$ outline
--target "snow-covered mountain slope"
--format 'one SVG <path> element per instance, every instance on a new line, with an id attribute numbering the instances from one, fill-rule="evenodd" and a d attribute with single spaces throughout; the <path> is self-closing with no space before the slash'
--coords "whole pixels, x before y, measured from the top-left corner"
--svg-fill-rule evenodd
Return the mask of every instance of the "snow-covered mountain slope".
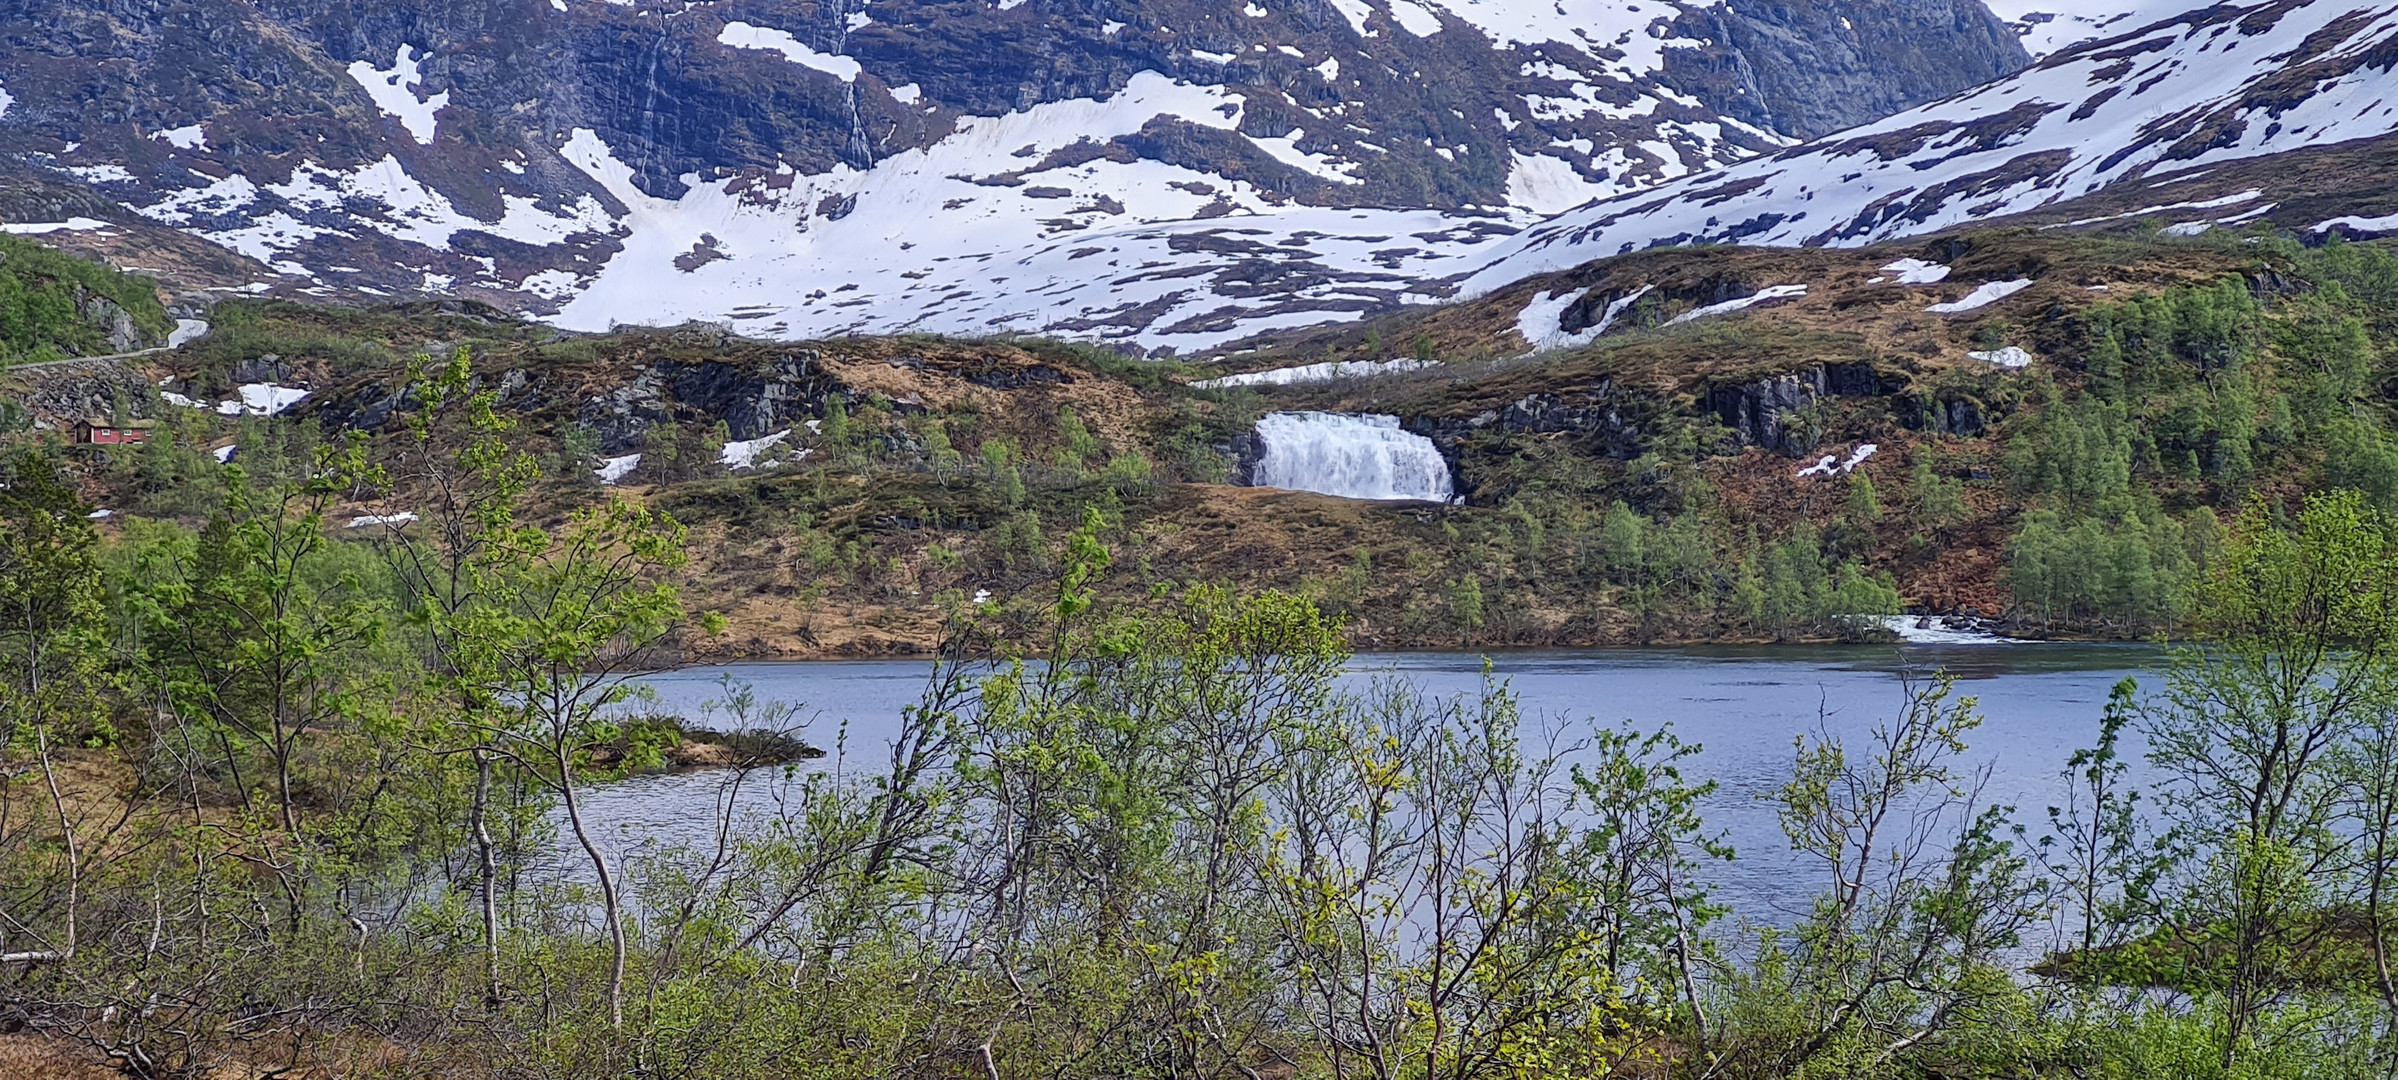
<path id="1" fill-rule="evenodd" d="M 2019 68 L 2027 60 L 2007 28 L 1972 0 L 1827 0 L 1749 10 L 1717 0 L 1117 0 L 1101 8 L 1066 0 L 444 0 L 333 6 L 301 0 L 189 0 L 166 6 L 21 0 L 0 37 L 0 154 L 273 268 L 258 286 L 330 297 L 460 293 L 586 326 L 702 315 L 788 335 L 876 329 L 1080 331 L 1153 347 L 1199 348 L 1242 330 L 1385 304 L 1432 267 L 1556 211 L 1726 165 Z"/>
<path id="2" fill-rule="evenodd" d="M 1581 208 L 1509 239 L 1463 283 L 1462 292 L 1476 294 L 1534 274 L 1657 244 L 1689 242 L 1856 246 L 2034 210 L 2163 171 L 2181 171 L 2389 134 L 2398 128 L 2398 7 L 2358 7 L 2354 0 L 2276 0 L 2219 6 L 2181 15 L 2127 35 L 2083 44 L 2008 79 L 1806 146 L 1636 195 Z"/>
<path id="3" fill-rule="evenodd" d="M 2036 61 L 2082 43 L 2137 30 L 2158 20 L 2209 6 L 2208 0 L 1984 0 L 1991 11 L 2021 35 L 2026 50 Z"/>

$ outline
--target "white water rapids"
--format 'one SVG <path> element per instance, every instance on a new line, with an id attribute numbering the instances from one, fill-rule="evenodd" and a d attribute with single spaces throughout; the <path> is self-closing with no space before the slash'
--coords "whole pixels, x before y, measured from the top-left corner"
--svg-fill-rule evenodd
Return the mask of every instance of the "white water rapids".
<path id="1" fill-rule="evenodd" d="M 1384 415 L 1351 415 L 1314 412 L 1286 412 L 1264 415 L 1256 428 L 1263 452 L 1252 473 L 1255 486 L 1314 492 L 1339 497 L 1366 500 L 1452 501 L 1454 491 L 1449 466 L 1430 439 L 1401 430 L 1397 417 Z"/>

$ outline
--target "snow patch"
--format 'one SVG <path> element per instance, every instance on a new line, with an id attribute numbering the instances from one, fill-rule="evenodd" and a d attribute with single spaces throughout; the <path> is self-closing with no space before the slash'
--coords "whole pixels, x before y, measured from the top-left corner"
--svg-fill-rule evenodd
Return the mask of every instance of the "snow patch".
<path id="1" fill-rule="evenodd" d="M 1996 350 L 1968 352 L 1968 356 L 1975 360 L 2010 369 L 2028 368 L 2035 358 L 2027 351 L 2017 346 L 2007 346 Z"/>
<path id="2" fill-rule="evenodd" d="M 1950 266 L 1910 258 L 1898 260 L 1880 268 L 1883 272 L 1897 275 L 1894 283 L 1904 285 L 1934 284 L 1945 280 L 1951 272 Z"/>
<path id="3" fill-rule="evenodd" d="M 1334 361 L 1225 376 L 1192 382 L 1193 388 L 1210 389 L 1249 386 L 1281 386 L 1311 384 L 1390 373 L 1412 371 L 1434 366 L 1434 362 L 1411 358 L 1397 358 L 1381 361 Z"/>
<path id="4" fill-rule="evenodd" d="M 1305 136 L 1304 129 L 1292 129 L 1286 136 L 1279 138 L 1248 136 L 1249 141 L 1277 160 L 1287 165 L 1323 179 L 1345 184 L 1360 184 L 1364 182 L 1348 173 L 1355 165 L 1336 161 L 1327 155 L 1302 151 L 1297 145 Z"/>
<path id="5" fill-rule="evenodd" d="M 720 462 L 725 468 L 736 470 L 754 468 L 758 457 L 780 444 L 791 434 L 787 430 L 750 440 L 726 442 L 721 449 Z"/>
<path id="6" fill-rule="evenodd" d="M 388 515 L 364 515 L 352 518 L 345 527 L 352 529 L 385 526 L 396 527 L 420 521 L 419 515 L 413 512 L 402 512 Z"/>
<path id="7" fill-rule="evenodd" d="M 237 445 L 228 445 L 214 449 L 211 454 L 220 465 L 230 463 L 237 451 Z"/>
<path id="8" fill-rule="evenodd" d="M 2087 41 L 2118 35 L 2138 28 L 2154 20 L 2205 5 L 2184 0 L 2063 0 L 1987 0 L 1988 9 L 2018 33 L 2027 52 L 2037 61 Z"/>
<path id="9" fill-rule="evenodd" d="M 2048 229 L 2074 228 L 2173 211 L 2214 209 L 2246 203 L 2262 197 L 2262 190 L 2250 190 L 2213 199 L 2181 202 L 2148 206 L 2122 213 L 2080 219 L 2044 226 Z"/>
<path id="10" fill-rule="evenodd" d="M 251 415 L 268 416 L 280 414 L 309 396 L 310 391 L 268 383 L 242 384 L 238 389 L 240 400 L 238 409 Z M 229 403 L 220 403 L 218 411 L 223 411 L 224 405 Z"/>
<path id="11" fill-rule="evenodd" d="M 1388 0 L 1391 13 L 1402 29 L 1418 38 L 1427 37 L 1440 31 L 1442 23 L 1432 11 L 1409 0 Z"/>
<path id="12" fill-rule="evenodd" d="M 67 166 L 66 171 L 89 183 L 122 183 L 134 181 L 135 176 L 123 167 L 115 164 L 104 164 L 87 166 Z"/>
<path id="13" fill-rule="evenodd" d="M 554 300 L 572 296 L 582 280 L 570 271 L 551 269 L 530 274 L 518 284 L 518 288 L 534 295 Z"/>
<path id="14" fill-rule="evenodd" d="M 1330 2 L 1345 18 L 1359 37 L 1375 37 L 1377 32 L 1369 29 L 1367 24 L 1368 18 L 1373 14 L 1373 8 L 1363 0 L 1330 0 Z"/>
<path id="15" fill-rule="evenodd" d="M 1589 291 L 1586 287 L 1562 294 L 1553 294 L 1547 290 L 1540 291 L 1518 315 L 1515 326 L 1519 335 L 1536 350 L 1553 347 L 1570 336 L 1560 327 L 1564 313 Z"/>
<path id="16" fill-rule="evenodd" d="M 1850 473 L 1878 452 L 1878 444 L 1867 443 L 1857 446 L 1844 461 L 1833 455 L 1825 455 L 1815 464 L 1799 471 L 1795 477 L 1843 475 Z"/>
<path id="17" fill-rule="evenodd" d="M 1512 44 L 1536 48 L 1556 42 L 1577 49 L 1599 64 L 1609 77 L 1628 83 L 1662 70 L 1666 49 L 1699 47 L 1703 42 L 1676 36 L 1672 24 L 1681 13 L 1673 5 L 1634 0 L 1437 0 L 1441 9 L 1478 29 L 1498 49 Z M 1712 0 L 1689 7 L 1715 7 Z"/>
<path id="18" fill-rule="evenodd" d="M 1694 309 L 1669 321 L 1666 325 L 1671 326 L 1690 322 L 1700 319 L 1739 311 L 1773 300 L 1805 296 L 1809 287 L 1803 283 L 1768 287 L 1750 296 Z"/>
<path id="19" fill-rule="evenodd" d="M 152 134 L 150 138 L 157 141 L 163 141 L 179 149 L 190 150 L 209 150 L 203 125 L 194 124 L 174 129 L 164 130 Z"/>
<path id="20" fill-rule="evenodd" d="M 636 453 L 628 455 L 603 459 L 600 467 L 593 472 L 601 484 L 614 485 L 639 466 L 642 454 Z"/>
<path id="21" fill-rule="evenodd" d="M 2398 213 L 2380 217 L 2345 216 L 2327 220 L 2314 225 L 2310 231 L 2317 233 L 2326 233 L 2338 227 L 2359 233 L 2377 233 L 2398 230 Z"/>
<path id="22" fill-rule="evenodd" d="M 1593 183 L 1585 178 L 1570 161 L 1550 155 L 1527 155 L 1510 150 L 1510 167 L 1507 182 L 1508 203 L 1545 215 L 1560 213 L 1599 199 L 1619 194 L 1625 189 L 1615 184 Z"/>
<path id="23" fill-rule="evenodd" d="M 576 129 L 560 151 L 626 207 L 621 248 L 552 319 L 569 330 L 605 331 L 617 321 L 667 324 L 771 310 L 755 331 L 783 339 L 917 331 L 976 335 L 1038 331 L 1071 321 L 1078 336 L 1191 352 L 1279 327 L 1353 321 L 1382 304 L 1433 302 L 1411 291 L 1466 250 L 1487 245 L 1486 216 L 1452 217 L 1439 211 L 1307 206 L 1243 181 L 1164 162 L 1096 159 L 1050 169 L 1036 168 L 1051 151 L 1133 134 L 1161 115 L 1237 135 L 1248 99 L 1229 87 L 1183 83 L 1152 71 L 1138 73 L 1110 98 L 1049 102 L 997 117 L 963 117 L 940 142 L 891 155 L 865 171 L 842 164 L 779 188 L 687 175 L 682 196 L 665 200 L 645 193 L 610 146 L 588 129 Z M 1256 248 L 1277 265 L 1303 260 L 1333 274 L 1299 295 L 1259 292 L 1231 275 L 1222 244 Z M 684 272 L 673 265 L 706 236 L 740 238 L 740 256 Z M 1288 155 L 1339 177 L 1349 164 L 1298 152 L 1293 139 Z M 1023 188 L 999 188 L 975 180 L 1002 173 L 1026 174 Z M 858 287 L 834 293 L 823 285 L 835 281 Z M 829 203 L 844 208 L 838 217 L 817 212 Z"/>
<path id="24" fill-rule="evenodd" d="M 348 211 L 354 220 L 380 227 L 379 231 L 400 240 L 447 251 L 456 232 L 472 230 L 533 246 L 554 245 L 580 233 L 611 232 L 616 222 L 597 198 L 585 193 L 573 205 L 558 211 L 545 210 L 536 199 L 504 193 L 500 221 L 485 222 L 459 211 L 449 198 L 415 178 L 397 158 L 388 154 L 378 161 L 340 172 L 312 163 L 299 164 L 286 182 L 265 187 L 300 211 Z M 306 240 L 330 232 L 277 213 L 260 217 L 248 228 L 203 234 L 215 241 L 266 261 Z M 142 212 L 158 218 L 155 207 Z"/>
<path id="25" fill-rule="evenodd" d="M 780 52 L 789 62 L 830 74 L 844 82 L 854 82 L 863 69 L 859 62 L 846 56 L 823 53 L 799 41 L 789 32 L 739 21 L 725 23 L 717 39 L 720 44 L 735 48 Z"/>
<path id="26" fill-rule="evenodd" d="M 420 68 L 422 58 L 411 45 L 399 46 L 393 68 L 384 71 L 365 59 L 353 62 L 347 72 L 365 91 L 383 113 L 398 120 L 420 146 L 433 143 L 437 125 L 436 114 L 450 102 L 448 91 L 420 99 L 418 88 L 423 83 Z"/>
<path id="27" fill-rule="evenodd" d="M 2027 278 L 2008 281 L 1985 283 L 1957 301 L 1933 305 L 1925 309 L 1928 313 L 1954 314 L 1972 311 L 1994 304 L 2031 286 L 2033 282 Z"/>
<path id="28" fill-rule="evenodd" d="M 77 215 L 63 222 L 45 223 L 22 223 L 0 224 L 0 233 L 15 235 L 42 235 L 62 231 L 89 231 L 110 228 L 110 223 Z"/>
<path id="29" fill-rule="evenodd" d="M 1585 288 L 1558 297 L 1544 290 L 1519 314 L 1516 324 L 1517 331 L 1536 352 L 1587 345 L 1604 335 L 1623 312 L 1654 289 L 1654 285 L 1643 285 L 1639 289 L 1611 301 L 1599 320 L 1579 332 L 1569 333 L 1562 329 L 1562 314 L 1589 291 Z"/>
<path id="30" fill-rule="evenodd" d="M 166 348 L 173 349 L 205 337 L 210 332 L 210 325 L 207 321 L 195 319 L 177 319 L 175 328 L 170 334 L 166 342 Z"/>

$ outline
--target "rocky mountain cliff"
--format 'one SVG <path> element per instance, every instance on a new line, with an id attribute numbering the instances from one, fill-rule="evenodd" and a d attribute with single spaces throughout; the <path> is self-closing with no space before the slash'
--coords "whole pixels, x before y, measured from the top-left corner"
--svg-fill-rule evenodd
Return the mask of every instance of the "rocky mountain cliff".
<path id="1" fill-rule="evenodd" d="M 320 296 L 467 294 L 588 328 L 704 315 L 780 336 L 933 324 L 950 331 L 1052 330 L 1188 351 L 1277 322 L 1334 317 L 1392 303 L 1443 254 L 1481 246 L 1550 212 L 1727 164 L 2001 76 L 2027 62 L 2011 30 L 1973 0 L 1827 0 L 1782 4 L 1595 0 L 1275 0 L 1203 6 L 1167 0 L 727 0 L 638 5 L 569 0 L 329 5 L 273 0 L 0 4 L 0 151 L 15 188 L 76 182 L 133 211 L 114 224 L 172 226 L 255 261 L 257 287 Z"/>

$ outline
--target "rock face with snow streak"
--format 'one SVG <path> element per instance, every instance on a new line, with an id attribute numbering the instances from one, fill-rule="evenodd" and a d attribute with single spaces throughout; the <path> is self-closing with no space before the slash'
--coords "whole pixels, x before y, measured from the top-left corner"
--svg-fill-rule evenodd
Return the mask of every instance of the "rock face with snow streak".
<path id="1" fill-rule="evenodd" d="M 1251 473 L 1252 484 L 1363 500 L 1449 502 L 1455 495 L 1450 465 L 1430 439 L 1402 430 L 1397 417 L 1306 412 L 1269 414 L 1259 420 L 1256 433 L 1263 450 Z"/>
<path id="2" fill-rule="evenodd" d="M 2032 210 L 2162 174 L 2398 132 L 2398 4 L 2359 5 L 2347 0 L 2253 0 L 2192 11 L 2117 37 L 2088 41 L 2054 54 L 2034 67 L 1987 86 L 1763 159 L 1577 210 L 1508 240 L 1463 285 L 1468 294 L 1494 288 L 1530 275 L 1654 245 L 1693 242 L 1858 246 Z"/>
<path id="3" fill-rule="evenodd" d="M 1819 129 L 1951 92 L 2025 62 L 2014 40 L 1971 0 L 1820 0 L 1754 13 L 1712 0 L 1268 0 L 1240 5 L 1128 0 L 1097 7 L 1060 0 L 742 0 L 738 3 L 485 0 L 331 5 L 284 0 L 195 0 L 166 6 L 25 0 L 0 46 L 0 153 L 31 171 L 8 184 L 80 182 L 133 211 L 256 260 L 259 287 L 326 296 L 464 294 L 588 327 L 706 317 L 783 338 L 903 328 L 1070 333 L 1188 351 L 1265 327 L 1348 317 L 1402 300 L 1411 284 L 1547 213 L 1730 163 Z"/>

